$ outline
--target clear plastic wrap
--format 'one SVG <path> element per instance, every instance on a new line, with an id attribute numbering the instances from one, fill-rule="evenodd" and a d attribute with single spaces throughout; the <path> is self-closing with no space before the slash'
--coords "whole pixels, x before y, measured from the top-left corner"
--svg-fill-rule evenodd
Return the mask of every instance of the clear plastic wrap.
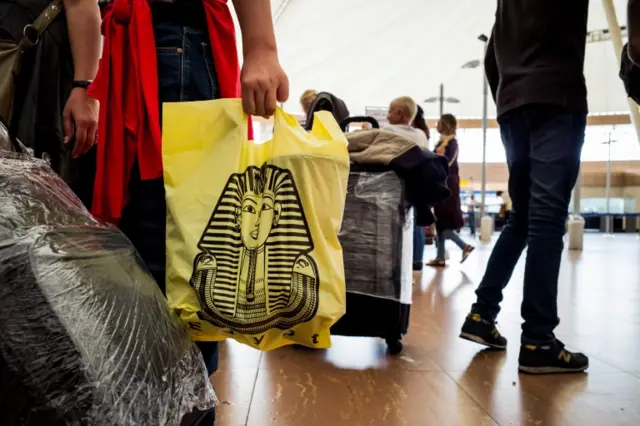
<path id="1" fill-rule="evenodd" d="M 203 360 L 184 327 L 170 310 L 156 283 L 147 271 L 128 240 L 116 229 L 97 222 L 68 188 L 43 161 L 18 154 L 0 152 L 0 409 L 2 425 L 180 425 L 184 417 L 195 409 L 205 410 L 214 406 L 215 395 L 207 376 Z"/>
<path id="2" fill-rule="evenodd" d="M 413 242 L 413 216 L 405 201 L 405 194 L 402 180 L 392 171 L 371 172 L 351 169 L 349 180 L 345 209 L 340 236 L 340 240 L 343 250 L 347 292 L 355 293 L 395 300 L 404 303 L 411 303 L 411 293 L 412 285 L 411 266 Z"/>

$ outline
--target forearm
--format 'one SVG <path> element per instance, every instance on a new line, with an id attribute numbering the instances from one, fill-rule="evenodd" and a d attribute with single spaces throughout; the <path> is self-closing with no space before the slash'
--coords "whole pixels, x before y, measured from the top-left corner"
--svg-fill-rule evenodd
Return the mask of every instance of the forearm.
<path id="1" fill-rule="evenodd" d="M 233 0 L 233 2 L 241 29 L 243 44 L 244 56 L 258 50 L 262 51 L 266 50 L 275 52 L 277 50 L 271 12 L 271 7 L 270 0 Z"/>
<path id="2" fill-rule="evenodd" d="M 100 29 L 101 20 L 99 7 L 96 0 L 64 0 L 64 5 L 73 59 L 74 65 L 74 80 L 91 80 L 95 77 L 101 52 L 102 39 Z"/>
<path id="3" fill-rule="evenodd" d="M 628 26 L 627 24 L 629 39 L 629 54 L 631 58 L 636 64 L 640 64 L 640 0 L 629 0 L 628 5 Z"/>

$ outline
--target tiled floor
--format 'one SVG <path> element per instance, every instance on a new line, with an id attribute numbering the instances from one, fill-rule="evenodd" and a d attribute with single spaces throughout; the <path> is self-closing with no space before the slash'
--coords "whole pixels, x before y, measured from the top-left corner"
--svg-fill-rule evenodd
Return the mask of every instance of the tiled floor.
<path id="1" fill-rule="evenodd" d="M 498 327 L 510 341 L 507 353 L 485 352 L 478 346 L 458 338 L 459 329 L 474 298 L 474 290 L 484 270 L 491 246 L 481 246 L 463 266 L 456 264 L 460 252 L 451 246 L 452 265 L 441 271 L 429 269 L 414 276 L 414 301 L 409 334 L 405 338 L 405 351 L 397 357 L 387 356 L 385 343 L 376 339 L 334 337 L 333 349 L 325 351 L 289 348 L 263 354 L 230 341 L 222 344 L 221 367 L 213 379 L 221 404 L 218 409 L 216 426 L 361 426 L 496 425 L 566 425 L 587 426 L 640 425 L 640 238 L 634 235 L 618 235 L 608 238 L 600 234 L 588 234 L 583 253 L 565 252 L 561 275 L 558 302 L 562 321 L 556 333 L 571 349 L 582 350 L 592 358 L 588 374 L 538 377 L 518 375 L 517 365 L 523 266 L 521 261 L 506 292 Z M 428 247 L 427 256 L 432 255 L 433 247 Z"/>

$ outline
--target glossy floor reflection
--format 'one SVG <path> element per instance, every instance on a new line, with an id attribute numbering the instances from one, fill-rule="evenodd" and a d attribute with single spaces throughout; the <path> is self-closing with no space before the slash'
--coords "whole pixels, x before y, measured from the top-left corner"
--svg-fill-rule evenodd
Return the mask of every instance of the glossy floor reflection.
<path id="1" fill-rule="evenodd" d="M 217 426 L 330 426 L 387 425 L 391 426 L 456 425 L 640 425 L 640 261 L 640 239 L 634 235 L 616 235 L 614 239 L 591 233 L 585 238 L 585 250 L 580 253 L 565 252 L 560 281 L 558 301 L 561 319 L 557 334 L 569 348 L 584 351 L 592 358 L 588 374 L 557 376 L 526 376 L 517 374 L 518 344 L 521 320 L 519 313 L 524 262 L 520 263 L 506 292 L 498 327 L 510 341 L 507 353 L 483 351 L 481 347 L 458 338 L 459 329 L 474 298 L 474 290 L 483 273 L 491 246 L 480 246 L 464 265 L 458 265 L 459 251 L 450 246 L 451 266 L 441 271 L 429 269 L 414 275 L 414 301 L 409 334 L 405 338 L 405 351 L 397 357 L 387 356 L 385 343 L 376 339 L 334 337 L 334 347 L 328 351 L 288 348 L 264 354 L 230 341 L 222 344 L 220 371 L 213 378 L 221 403 L 217 415 Z M 434 248 L 428 246 L 426 256 L 433 255 Z"/>

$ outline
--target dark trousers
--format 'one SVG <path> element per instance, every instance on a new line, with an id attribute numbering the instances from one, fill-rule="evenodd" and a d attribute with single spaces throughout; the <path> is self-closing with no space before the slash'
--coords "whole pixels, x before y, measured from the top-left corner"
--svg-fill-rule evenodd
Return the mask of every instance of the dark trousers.
<path id="1" fill-rule="evenodd" d="M 423 263 L 425 245 L 426 243 L 425 229 L 424 226 L 414 226 L 413 243 L 413 263 Z"/>
<path id="2" fill-rule="evenodd" d="M 528 245 L 524 282 L 524 293 L 521 311 L 524 322 L 522 329 L 522 340 L 523 344 L 552 342 L 555 338 L 553 331 L 559 322 L 557 311 L 557 298 L 558 280 L 566 221 L 572 191 L 578 176 L 586 123 L 586 113 L 569 111 L 560 107 L 547 105 L 530 105 L 509 112 L 498 118 L 509 170 L 509 193 L 513 203 L 513 210 L 491 254 L 485 274 L 476 292 L 477 300 L 472 310 L 488 320 L 495 320 L 500 309 L 499 305 L 503 298 L 503 292 L 524 249 Z"/>
<path id="3" fill-rule="evenodd" d="M 160 24 L 155 26 L 155 35 L 157 48 L 160 103 L 167 102 L 209 100 L 217 97 L 217 81 L 213 66 L 213 60 L 206 31 L 198 30 L 171 24 Z M 130 200 L 123 213 L 121 228 L 130 239 L 165 294 L 166 208 L 164 184 L 162 179 L 142 181 L 137 167 L 134 168 L 129 188 Z M 218 350 L 216 342 L 196 342 L 203 355 L 209 375 L 218 369 Z M 212 414 L 201 423 L 208 426 L 214 422 Z"/>

